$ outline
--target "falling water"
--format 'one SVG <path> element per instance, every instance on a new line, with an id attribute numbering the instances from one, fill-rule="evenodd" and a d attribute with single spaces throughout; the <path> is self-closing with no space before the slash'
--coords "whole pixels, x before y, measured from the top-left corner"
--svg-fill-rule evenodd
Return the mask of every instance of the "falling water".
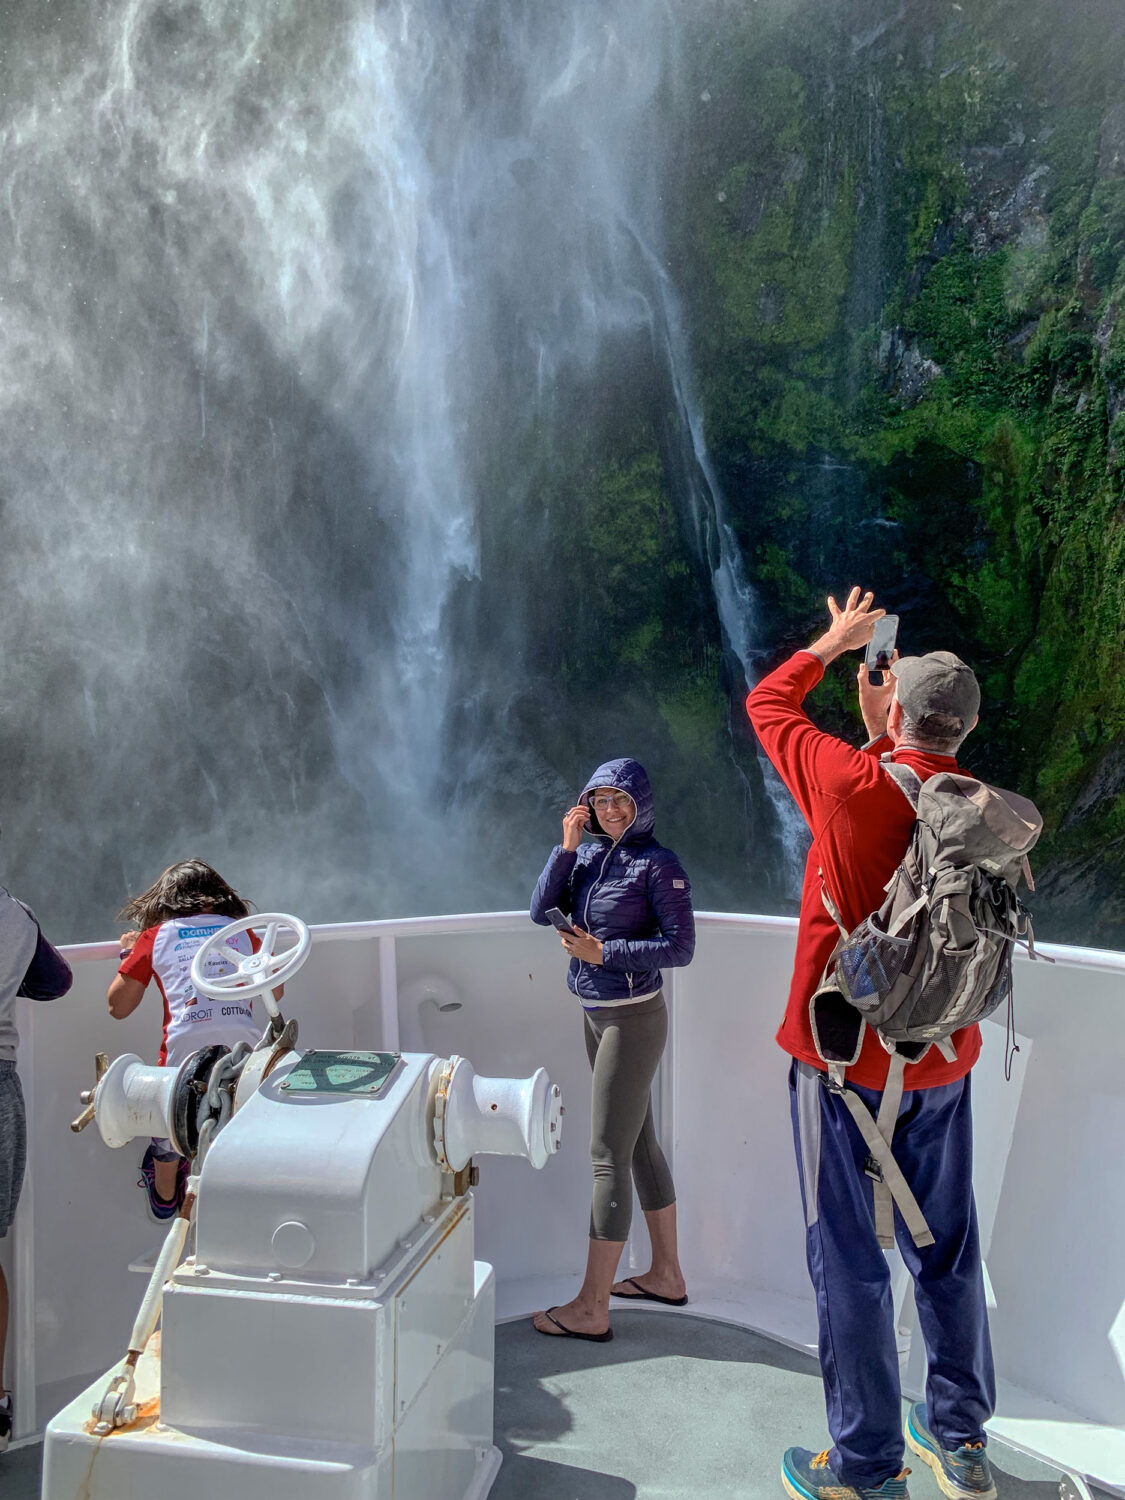
<path id="1" fill-rule="evenodd" d="M 0 726 L 8 771 L 6 868 L 73 937 L 103 930 L 117 901 L 175 858 L 201 851 L 251 895 L 322 918 L 517 900 L 510 870 L 481 868 L 470 818 L 449 806 L 450 708 L 478 678 L 501 706 L 518 690 L 519 645 L 482 610 L 515 581 L 485 576 L 480 551 L 481 514 L 503 504 L 533 530 L 535 507 L 518 454 L 532 432 L 557 433 L 556 385 L 647 333 L 688 437 L 681 485 L 729 648 L 749 675 L 756 642 L 754 600 L 707 456 L 677 294 L 663 265 L 666 110 L 676 97 L 680 36 L 674 9 L 658 0 L 582 0 L 563 9 L 510 0 L 405 0 L 308 8 L 289 0 L 113 0 L 92 9 L 73 2 L 41 26 L 15 20 L 4 61 L 0 159 L 0 428 L 8 461 L 1 479 L 0 605 L 8 648 L 0 670 Z M 485 729 L 455 747 L 460 764 L 492 761 L 497 738 Z M 452 611 L 460 596 L 490 647 L 471 655 Z M 504 495 L 485 485 L 500 470 Z"/>
<path id="2" fill-rule="evenodd" d="M 738 540 L 728 518 L 722 492 L 705 442 L 702 405 L 697 396 L 676 290 L 654 256 L 649 258 L 662 316 L 666 354 L 683 430 L 690 438 L 690 452 L 683 454 L 697 546 L 710 568 L 717 611 L 726 642 L 736 656 L 748 687 L 758 681 L 761 647 L 756 598 L 748 580 Z M 799 896 L 809 838 L 807 825 L 795 802 L 761 749 L 757 757 L 763 785 L 777 824 L 779 857 L 783 868 L 783 890 L 791 899 Z"/>
<path id="3" fill-rule="evenodd" d="M 501 7 L 507 47 L 518 37 L 510 72 L 529 84 L 497 122 L 497 95 L 491 95 L 482 129 L 469 131 L 454 191 L 470 209 L 475 238 L 461 262 L 474 306 L 490 309 L 469 346 L 479 349 L 498 336 L 497 294 L 509 321 L 499 336 L 515 406 L 550 429 L 556 383 L 578 371 L 594 371 L 608 350 L 645 345 L 676 415 L 672 457 L 687 539 L 709 580 L 724 640 L 746 682 L 756 681 L 761 649 L 757 605 L 707 448 L 680 298 L 666 267 L 665 166 L 654 146 L 667 131 L 669 80 L 674 94 L 682 37 L 674 12 L 658 0 L 622 0 L 596 8 L 581 6 L 521 28 L 514 18 L 530 14 L 520 6 Z M 799 812 L 763 755 L 759 767 L 772 817 L 774 856 L 783 865 L 782 888 L 790 898 L 799 891 L 807 833 Z M 517 673 L 493 692 L 499 704 L 520 690 Z M 520 490 L 521 519 L 534 509 L 535 494 Z M 501 751 L 488 740 L 490 765 Z M 501 659 L 519 655 L 514 645 Z"/>

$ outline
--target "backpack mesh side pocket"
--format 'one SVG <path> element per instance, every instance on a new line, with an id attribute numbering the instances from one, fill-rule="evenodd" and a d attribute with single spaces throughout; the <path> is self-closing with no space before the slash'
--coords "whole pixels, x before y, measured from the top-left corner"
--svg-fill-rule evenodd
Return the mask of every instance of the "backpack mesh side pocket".
<path id="1" fill-rule="evenodd" d="M 945 1032 L 937 1023 L 944 1017 L 952 1001 L 965 980 L 967 969 L 978 951 L 974 948 L 966 950 L 943 951 L 934 957 L 926 974 L 925 984 L 919 988 L 910 1009 L 909 1026 L 921 1036 L 929 1033 L 937 1037 Z"/>
<path id="2" fill-rule="evenodd" d="M 912 944 L 910 936 L 892 936 L 876 925 L 870 916 L 854 932 L 838 956 L 836 968 L 837 982 L 845 995 L 860 1011 L 871 1010 L 878 1006 L 897 981 L 909 958 Z"/>

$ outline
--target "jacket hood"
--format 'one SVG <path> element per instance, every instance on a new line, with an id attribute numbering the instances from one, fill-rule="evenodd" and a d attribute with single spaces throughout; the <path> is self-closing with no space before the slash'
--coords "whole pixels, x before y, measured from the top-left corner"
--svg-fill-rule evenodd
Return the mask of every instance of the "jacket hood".
<path id="1" fill-rule="evenodd" d="M 640 763 L 630 758 L 620 758 L 601 764 L 588 780 L 579 798 L 579 804 L 590 807 L 591 817 L 588 833 L 604 842 L 611 842 L 610 837 L 601 827 L 590 803 L 591 792 L 598 787 L 611 787 L 626 792 L 636 804 L 636 816 L 620 839 L 623 844 L 652 837 L 654 825 L 654 812 L 652 791 L 647 773 Z"/>

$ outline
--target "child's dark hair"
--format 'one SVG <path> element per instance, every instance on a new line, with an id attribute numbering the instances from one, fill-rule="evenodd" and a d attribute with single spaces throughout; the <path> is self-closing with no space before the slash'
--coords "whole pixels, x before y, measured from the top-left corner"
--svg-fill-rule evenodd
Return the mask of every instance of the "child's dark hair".
<path id="1" fill-rule="evenodd" d="M 192 858 L 177 863 L 167 868 L 147 891 L 129 900 L 119 915 L 135 925 L 138 930 L 143 931 L 173 917 L 201 914 L 215 914 L 235 918 L 248 917 L 251 908 L 226 881 L 209 865 L 200 859 Z"/>

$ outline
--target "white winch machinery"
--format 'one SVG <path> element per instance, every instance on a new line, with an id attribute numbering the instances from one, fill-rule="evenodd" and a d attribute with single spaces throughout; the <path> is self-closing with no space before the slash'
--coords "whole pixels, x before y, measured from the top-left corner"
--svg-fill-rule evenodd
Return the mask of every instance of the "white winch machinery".
<path id="1" fill-rule="evenodd" d="M 271 1020 L 257 1047 L 204 1047 L 177 1069 L 149 1066 L 132 1054 L 98 1064 L 98 1081 L 73 1129 L 95 1120 L 106 1144 L 118 1148 L 139 1137 L 166 1136 L 192 1163 L 184 1207 L 169 1226 L 122 1361 L 50 1421 L 44 1447 L 43 1500 L 199 1500 L 200 1496 L 268 1500 L 474 1500 L 487 1495 L 501 1460 L 493 1441 L 494 1283 L 492 1267 L 474 1258 L 472 1158 L 480 1154 L 523 1156 L 540 1169 L 560 1146 L 562 1104 L 544 1069 L 523 1080 L 477 1077 L 467 1059 L 415 1054 L 295 1050 L 297 1024 L 284 1021 L 271 991 L 295 975 L 310 951 L 309 929 L 293 916 L 267 913 L 220 928 L 194 955 L 191 983 L 210 998 L 262 996 Z M 250 927 L 264 932 L 259 951 L 243 958 L 226 940 Z"/>

